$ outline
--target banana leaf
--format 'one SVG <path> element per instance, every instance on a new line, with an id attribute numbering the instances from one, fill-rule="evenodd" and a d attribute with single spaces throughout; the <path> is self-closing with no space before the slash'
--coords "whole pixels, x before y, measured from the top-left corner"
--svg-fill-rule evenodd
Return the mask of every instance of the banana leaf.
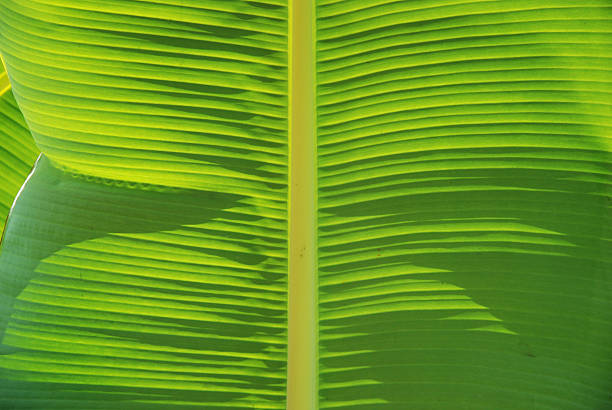
<path id="1" fill-rule="evenodd" d="M 0 47 L 15 98 L 34 142 L 13 172 L 4 204 L 10 203 L 39 149 L 43 152 L 11 209 L 0 253 L 0 409 L 293 409 L 331 408 L 361 410 L 550 409 L 604 409 L 612 406 L 611 134 L 612 128 L 612 11 L 609 0 L 291 0 L 28 0 L 4 0 L 0 6 Z M 312 251 L 312 269 L 295 258 Z M 311 347 L 307 356 L 291 356 L 304 344 Z M 309 234 L 315 249 L 299 248 Z M 2 143 L 2 163 L 12 156 Z M 312 205 L 313 214 L 299 211 L 302 204 Z M 2 116 L 2 133 L 11 122 Z"/>
<path id="2" fill-rule="evenodd" d="M 32 168 L 39 151 L 35 144 L 12 93 L 8 75 L 0 62 L 0 173 L 2 181 L 0 188 L 0 233 L 3 229 L 5 222 L 14 199 Z"/>

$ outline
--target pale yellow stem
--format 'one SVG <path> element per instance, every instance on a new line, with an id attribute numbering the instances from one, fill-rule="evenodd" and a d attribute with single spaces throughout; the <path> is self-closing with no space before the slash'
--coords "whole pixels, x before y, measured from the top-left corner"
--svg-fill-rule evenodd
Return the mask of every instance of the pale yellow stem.
<path id="1" fill-rule="evenodd" d="M 290 164 L 289 243 L 288 352 L 287 406 L 288 410 L 312 410 L 318 408 L 317 387 L 317 300 L 316 275 L 316 136 L 315 89 L 314 0 L 290 0 L 289 17 L 289 116 Z"/>
<path id="2" fill-rule="evenodd" d="M 8 76 L 5 70 L 4 66 L 4 62 L 2 56 L 0 55 L 0 87 L 0 96 L 1 96 L 11 88 Z"/>

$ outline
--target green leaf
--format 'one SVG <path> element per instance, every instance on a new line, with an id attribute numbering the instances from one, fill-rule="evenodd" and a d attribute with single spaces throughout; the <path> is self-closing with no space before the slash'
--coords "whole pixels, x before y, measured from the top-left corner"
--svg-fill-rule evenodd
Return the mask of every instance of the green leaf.
<path id="1" fill-rule="evenodd" d="M 0 254 L 0 409 L 201 409 L 278 408 L 415 409 L 601 409 L 610 407 L 612 356 L 611 217 L 612 19 L 609 0 L 371 0 L 263 1 L 162 0 L 4 0 L 0 6 L 0 46 L 17 103 L 42 154 L 12 207 Z M 9 133 L 22 157 L 6 165 L 12 176 L 5 203 L 11 203 L 38 150 L 19 133 Z"/>
<path id="2" fill-rule="evenodd" d="M 0 231 L 4 229 L 4 224 L 15 197 L 30 171 L 39 152 L 26 125 L 13 96 L 7 73 L 0 62 L 0 173 L 3 181 L 0 187 Z"/>
<path id="3" fill-rule="evenodd" d="M 286 7 L 272 4 L 199 1 L 189 7 L 177 2 L 73 1 L 8 2 L 0 6 L 1 47 L 18 103 L 43 154 L 13 209 L 0 256 L 1 326 L 0 407 L 60 409 L 283 408 L 285 403 L 287 334 L 286 302 L 287 274 L 287 83 Z"/>
<path id="4" fill-rule="evenodd" d="M 610 407 L 612 357 L 610 219 L 612 86 L 609 2 L 599 1 L 423 1 L 413 2 L 361 1 L 319 1 L 318 10 L 319 272 L 320 408 L 365 409 L 596 409 Z"/>

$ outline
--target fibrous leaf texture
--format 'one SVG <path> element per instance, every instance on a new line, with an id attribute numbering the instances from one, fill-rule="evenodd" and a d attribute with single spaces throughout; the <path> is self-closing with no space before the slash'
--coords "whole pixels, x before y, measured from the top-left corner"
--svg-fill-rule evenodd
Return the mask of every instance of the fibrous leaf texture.
<path id="1" fill-rule="evenodd" d="M 315 227 L 316 267 L 312 272 L 316 332 L 312 359 L 317 364 L 311 387 L 315 407 L 355 410 L 523 410 L 612 409 L 612 272 L 611 268 L 612 4 L 607 0 L 4 0 L 0 6 L 0 49 L 8 74 L 0 78 L 0 220 L 7 216 L 0 257 L 0 409 L 285 409 L 291 384 L 292 330 L 304 325 L 287 314 L 292 280 L 292 222 Z M 307 16 L 293 11 L 297 1 L 312 6 L 312 72 L 295 77 L 296 37 Z M 316 160 L 296 168 L 292 123 L 311 118 Z M 311 171 L 316 194 L 303 197 L 316 207 L 316 218 L 293 213 L 292 177 Z M 310 88 L 317 101 L 298 111 L 293 103 Z"/>

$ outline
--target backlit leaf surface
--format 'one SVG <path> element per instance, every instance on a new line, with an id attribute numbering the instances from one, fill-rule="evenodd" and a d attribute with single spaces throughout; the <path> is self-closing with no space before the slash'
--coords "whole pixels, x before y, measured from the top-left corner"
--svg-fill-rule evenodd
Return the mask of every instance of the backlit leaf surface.
<path id="1" fill-rule="evenodd" d="M 612 9 L 608 0 L 462 1 L 316 0 L 316 65 L 317 193 L 318 289 L 318 386 L 319 408 L 451 410 L 458 409 L 604 409 L 611 406 L 612 369 L 611 198 Z M 13 207 L 4 235 L 0 263 L 0 409 L 146 409 L 285 408 L 289 327 L 301 325 L 287 319 L 289 219 L 290 85 L 290 14 L 288 1 L 196 0 L 4 0 L 0 6 L 0 45 L 16 99 L 43 154 Z"/>

